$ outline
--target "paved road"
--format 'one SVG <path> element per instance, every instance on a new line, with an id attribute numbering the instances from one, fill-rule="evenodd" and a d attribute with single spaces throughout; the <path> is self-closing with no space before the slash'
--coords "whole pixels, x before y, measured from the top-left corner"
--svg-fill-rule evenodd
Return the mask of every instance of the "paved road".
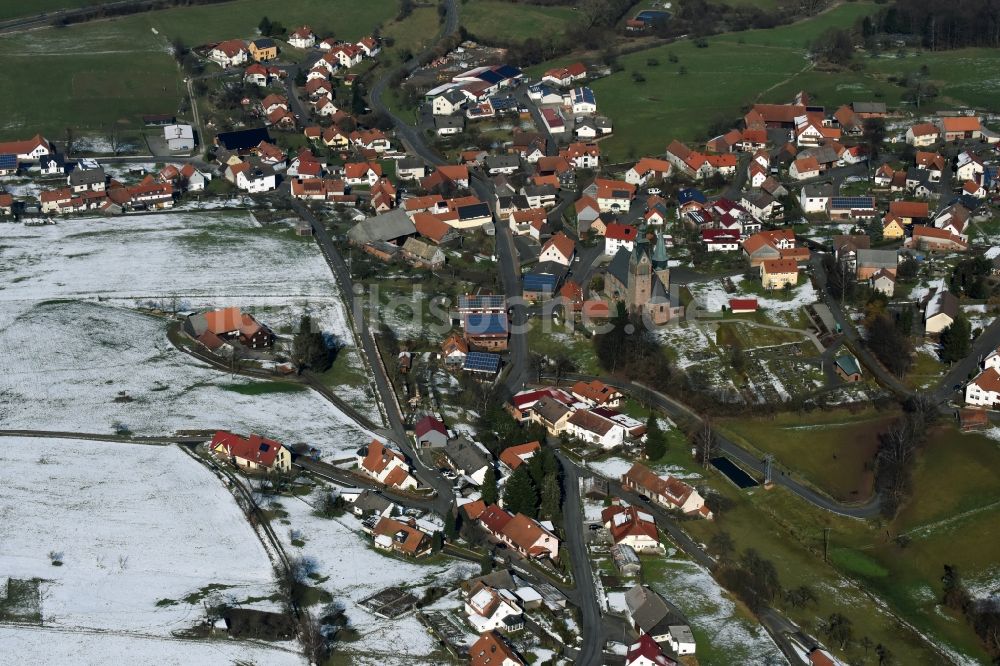
<path id="1" fill-rule="evenodd" d="M 118 0 L 120 1 L 92 5 L 75 9 L 68 9 L 22 17 L 0 22 L 0 33 L 5 34 L 16 33 L 49 26 L 57 20 L 87 13 L 95 9 L 107 9 L 135 4 L 135 0 Z"/>
<path id="2" fill-rule="evenodd" d="M 51 431 L 20 429 L 5 429 L 0 431 L 0 437 L 21 437 L 59 439 L 70 439 L 152 445 L 189 444 L 203 443 L 212 438 L 203 436 L 198 437 L 192 436 L 141 436 L 61 431 Z"/>
<path id="3" fill-rule="evenodd" d="M 602 633 L 593 629 L 601 626 L 601 617 L 591 563 L 585 541 L 583 530 L 583 518 L 579 491 L 580 487 L 578 468 L 557 450 L 556 455 L 563 469 L 564 477 L 563 524 L 565 528 L 566 539 L 565 543 L 570 554 L 574 580 L 578 594 L 577 602 L 581 610 L 583 631 L 581 635 L 583 641 L 576 663 L 581 664 L 594 664 L 601 663 L 602 641 Z"/>
<path id="4" fill-rule="evenodd" d="M 440 507 L 444 508 L 443 515 L 451 505 L 454 495 L 451 483 L 429 467 L 418 456 L 407 435 L 405 426 L 396 398 L 362 308 L 357 304 L 354 286 L 349 270 L 325 226 L 302 201 L 291 199 L 291 205 L 302 218 L 312 226 L 314 237 L 319 245 L 352 314 L 350 318 L 363 353 L 371 370 L 379 397 L 385 409 L 392 434 L 391 440 L 413 461 L 414 474 L 420 482 L 436 491 L 440 499 Z"/>

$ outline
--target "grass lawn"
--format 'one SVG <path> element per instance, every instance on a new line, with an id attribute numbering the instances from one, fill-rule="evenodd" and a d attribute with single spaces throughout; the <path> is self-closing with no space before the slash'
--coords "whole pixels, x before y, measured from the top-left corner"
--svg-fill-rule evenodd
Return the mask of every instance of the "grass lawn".
<path id="1" fill-rule="evenodd" d="M 913 389 L 930 388 L 937 384 L 947 369 L 945 365 L 934 356 L 921 349 L 914 354 L 914 363 L 905 379 L 906 385 Z"/>
<path id="2" fill-rule="evenodd" d="M 877 444 L 877 434 L 885 429 L 895 415 L 870 412 L 854 415 L 844 412 L 818 412 L 805 415 L 781 415 L 772 420 L 744 419 L 721 420 L 717 422 L 717 427 L 735 441 L 746 444 L 760 451 L 774 454 L 779 465 L 790 469 L 833 497 L 845 501 L 859 501 L 869 498 L 871 490 L 871 476 L 866 467 L 873 457 Z"/>
<path id="3" fill-rule="evenodd" d="M 568 331 L 562 326 L 551 325 L 551 331 L 543 331 L 543 321 L 539 318 L 531 318 L 528 334 L 528 341 L 530 349 L 534 352 L 553 358 L 559 354 L 566 354 L 574 363 L 578 372 L 590 374 L 601 374 L 593 347 L 592 341 L 581 333 L 573 331 Z"/>
<path id="4" fill-rule="evenodd" d="M 0 57 L 7 65 L 9 88 L 32 91 L 30 95 L 4 96 L 0 103 L 0 140 L 41 132 L 59 140 L 70 125 L 82 134 L 99 133 L 114 122 L 126 129 L 138 128 L 141 114 L 176 112 L 184 92 L 182 77 L 168 50 L 169 41 L 177 36 L 190 46 L 237 37 L 254 38 L 257 25 L 264 14 L 290 28 L 308 22 L 319 34 L 357 40 L 390 19 L 398 9 L 395 0 L 373 0 L 361 4 L 344 0 L 303 0 L 275 5 L 264 0 L 236 0 L 226 3 L 147 12 L 111 20 L 40 30 L 0 37 Z M 423 22 L 425 14 L 415 11 L 415 16 Z"/>
<path id="5" fill-rule="evenodd" d="M 521 41 L 530 37 L 543 38 L 549 35 L 561 33 L 578 15 L 572 9 L 565 6 L 541 6 L 497 0 L 469 0 L 461 5 L 461 23 L 471 33 L 480 39 Z"/>
<path id="6" fill-rule="evenodd" d="M 253 396 L 288 393 L 292 393 L 307 390 L 303 385 L 290 382 L 285 382 L 274 381 L 270 382 L 257 382 L 246 384 L 232 384 L 221 386 L 226 390 L 244 395 Z"/>
<path id="7" fill-rule="evenodd" d="M 855 640 L 867 635 L 873 642 L 887 645 L 899 663 L 914 664 L 939 663 L 936 656 L 918 636 L 904 627 L 859 588 L 851 584 L 832 566 L 823 562 L 822 553 L 823 526 L 831 525 L 836 535 L 838 529 L 868 531 L 864 524 L 815 510 L 780 488 L 769 491 L 759 489 L 750 494 L 742 493 L 723 481 L 712 485 L 736 502 L 736 506 L 714 521 L 690 521 L 684 527 L 697 541 L 708 543 L 713 535 L 721 531 L 727 532 L 736 544 L 737 553 L 751 547 L 775 564 L 782 585 L 786 590 L 808 585 L 817 597 L 817 603 L 803 608 L 794 608 L 780 600 L 775 603 L 789 618 L 810 634 L 822 636 L 822 622 L 833 613 L 842 613 L 853 622 Z M 850 663 L 863 663 L 864 650 L 855 644 L 848 647 L 845 655 Z"/>
<path id="8" fill-rule="evenodd" d="M 101 4 L 104 0 L 32 0 L 28 2 L 16 2 L 10 0 L 0 4 L 0 22 L 15 18 L 27 17 L 67 9 L 74 9 L 91 5 Z"/>

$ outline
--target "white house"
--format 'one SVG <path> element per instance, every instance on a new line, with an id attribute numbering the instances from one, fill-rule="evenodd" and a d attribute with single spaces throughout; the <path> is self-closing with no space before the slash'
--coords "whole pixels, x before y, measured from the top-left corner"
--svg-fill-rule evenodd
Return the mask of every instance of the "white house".
<path id="1" fill-rule="evenodd" d="M 624 427 L 617 423 L 587 410 L 577 410 L 566 423 L 566 432 L 571 435 L 587 443 L 597 445 L 603 448 L 608 449 L 621 445 L 624 441 L 625 431 Z"/>
<path id="2" fill-rule="evenodd" d="M 1000 371 L 995 367 L 989 366 L 966 385 L 965 402 L 970 405 L 989 407 L 993 407 L 1000 403 Z"/>
<path id="3" fill-rule="evenodd" d="M 620 249 L 625 249 L 631 252 L 634 248 L 634 244 L 638 235 L 638 230 L 634 226 L 617 223 L 610 223 L 606 225 L 605 236 L 605 255 L 614 257 Z"/>
<path id="4" fill-rule="evenodd" d="M 316 37 L 312 30 L 309 26 L 302 26 L 293 32 L 289 37 L 288 41 L 290 45 L 296 48 L 305 49 L 312 48 L 316 42 Z"/>
<path id="5" fill-rule="evenodd" d="M 596 98 L 592 90 L 588 87 L 577 87 L 568 92 L 563 99 L 563 104 L 574 116 L 587 115 L 594 115 L 597 111 Z"/>
<path id="6" fill-rule="evenodd" d="M 650 514 L 639 510 L 635 507 L 623 503 L 619 503 L 606 508 L 602 511 L 601 518 L 604 527 L 609 530 L 614 543 L 628 545 L 637 552 L 661 551 L 661 545 L 654 517 Z"/>
<path id="7" fill-rule="evenodd" d="M 690 627 L 686 625 L 669 625 L 669 643 L 674 652 L 678 655 L 694 654 L 696 651 L 696 644 Z"/>
<path id="8" fill-rule="evenodd" d="M 542 247 L 538 262 L 552 261 L 568 267 L 572 262 L 575 255 L 575 242 L 565 234 L 561 232 L 551 237 Z"/>
<path id="9" fill-rule="evenodd" d="M 826 185 L 805 185 L 800 192 L 800 205 L 804 213 L 808 214 L 819 213 L 825 213 L 829 208 L 830 201 L 832 194 L 832 189 Z"/>
<path id="10" fill-rule="evenodd" d="M 468 101 L 468 97 L 458 88 L 453 88 L 440 93 L 433 97 L 431 101 L 432 114 L 449 116 L 460 112 Z"/>
<path id="11" fill-rule="evenodd" d="M 955 171 L 955 179 L 960 182 L 972 180 L 978 183 L 985 172 L 985 167 L 982 161 L 975 155 L 968 152 L 963 152 L 958 156 Z"/>
<path id="12" fill-rule="evenodd" d="M 377 440 L 373 440 L 370 444 L 357 450 L 356 461 L 359 471 L 388 486 L 404 489 L 411 489 L 416 488 L 418 484 L 415 478 L 410 474 L 410 468 L 402 454 L 387 447 Z"/>
<path id="13" fill-rule="evenodd" d="M 789 168 L 789 176 L 794 179 L 799 180 L 804 180 L 820 176 L 820 166 L 818 160 L 814 157 L 807 157 L 795 160 Z"/>
<path id="14" fill-rule="evenodd" d="M 231 39 L 219 43 L 214 46 L 209 53 L 209 58 L 224 68 L 227 68 L 245 63 L 249 58 L 249 53 L 243 40 L 237 39 Z"/>
<path id="15" fill-rule="evenodd" d="M 480 633 L 498 629 L 506 629 L 512 624 L 519 624 L 523 625 L 522 610 L 518 604 L 516 596 L 509 590 L 493 588 L 480 582 L 470 592 L 464 606 L 469 623 Z"/>
<path id="16" fill-rule="evenodd" d="M 907 129 L 906 136 L 906 142 L 916 147 L 926 147 L 932 145 L 937 142 L 940 136 L 940 131 L 938 127 L 931 123 L 920 123 Z"/>
<path id="17" fill-rule="evenodd" d="M 224 176 L 238 188 L 250 193 L 260 193 L 276 189 L 276 177 L 273 168 L 265 164 L 257 165 L 242 161 L 227 166 Z"/>
<path id="18" fill-rule="evenodd" d="M 36 135 L 30 139 L 0 143 L 0 154 L 14 154 L 19 161 L 37 161 L 46 156 L 54 155 L 54 151 L 48 141 L 40 135 Z"/>

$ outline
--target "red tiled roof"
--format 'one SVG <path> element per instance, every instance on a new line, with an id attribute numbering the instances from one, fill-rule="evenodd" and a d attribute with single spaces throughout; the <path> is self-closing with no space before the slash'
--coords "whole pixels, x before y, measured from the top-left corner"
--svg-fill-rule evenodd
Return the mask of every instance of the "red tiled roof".
<path id="1" fill-rule="evenodd" d="M 507 448 L 502 451 L 499 456 L 500 461 L 507 465 L 511 470 L 515 470 L 529 458 L 540 450 L 540 444 L 537 440 L 528 443 L 512 446 Z"/>
<path id="2" fill-rule="evenodd" d="M 210 447 L 214 450 L 220 447 L 226 451 L 228 455 L 245 459 L 266 467 L 272 466 L 282 445 L 276 441 L 264 438 L 259 435 L 253 434 L 245 439 L 235 434 L 224 431 L 216 431 Z"/>

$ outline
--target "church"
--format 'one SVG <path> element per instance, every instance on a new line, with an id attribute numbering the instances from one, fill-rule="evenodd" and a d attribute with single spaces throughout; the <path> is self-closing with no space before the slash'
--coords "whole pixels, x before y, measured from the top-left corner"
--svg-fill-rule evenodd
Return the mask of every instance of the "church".
<path id="1" fill-rule="evenodd" d="M 669 269 L 665 242 L 662 233 L 656 233 L 655 247 L 650 253 L 648 240 L 644 226 L 632 249 L 622 248 L 615 254 L 608 268 L 605 278 L 605 295 L 614 302 L 624 302 L 629 313 L 645 316 L 655 325 L 664 325 L 674 316 L 679 316 L 684 310 L 680 307 L 671 308 L 669 292 Z"/>

